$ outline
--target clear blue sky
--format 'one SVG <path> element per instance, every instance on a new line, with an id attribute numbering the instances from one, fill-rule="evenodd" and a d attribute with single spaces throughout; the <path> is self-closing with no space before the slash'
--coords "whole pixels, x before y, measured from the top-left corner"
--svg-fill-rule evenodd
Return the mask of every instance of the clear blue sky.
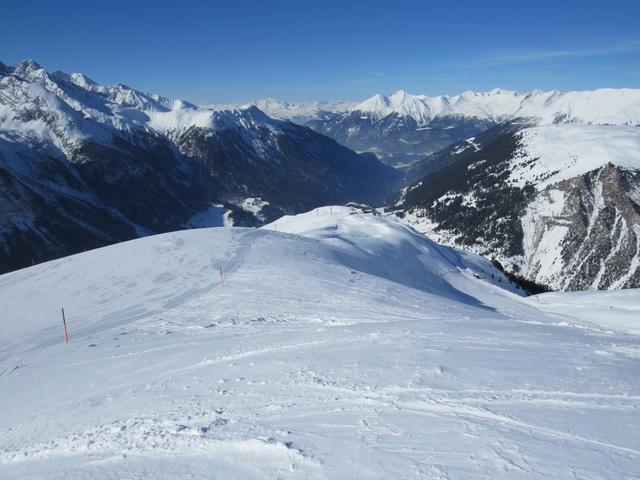
<path id="1" fill-rule="evenodd" d="M 142 90 L 197 102 L 235 102 L 270 96 L 292 100 L 331 99 L 360 99 L 378 92 L 389 93 L 402 88 L 414 93 L 439 94 L 499 87 L 519 90 L 542 89 L 585 89 L 601 87 L 640 87 L 640 0 L 573 1 L 401 1 L 309 1 L 154 1 L 16 1 L 3 2 L 0 35 L 0 60 L 9 65 L 31 57 L 51 71 L 83 72 L 101 84 L 123 83 Z"/>

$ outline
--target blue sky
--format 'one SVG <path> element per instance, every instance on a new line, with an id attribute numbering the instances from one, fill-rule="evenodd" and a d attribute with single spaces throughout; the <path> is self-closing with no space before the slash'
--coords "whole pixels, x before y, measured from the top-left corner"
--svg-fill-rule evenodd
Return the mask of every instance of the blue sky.
<path id="1" fill-rule="evenodd" d="M 567 90 L 606 87 L 640 87 L 640 1 L 472 1 L 308 1 L 154 1 L 7 1 L 3 6 L 0 33 L 0 60 L 11 65 L 31 57 L 51 71 L 83 72 L 101 84 L 123 83 L 139 89 L 196 102 L 235 102 L 270 96 L 292 100 L 331 99 L 360 99 L 378 92 L 389 93 L 401 88 L 414 93 L 439 94 L 498 87 L 526 91 L 534 88 Z"/>

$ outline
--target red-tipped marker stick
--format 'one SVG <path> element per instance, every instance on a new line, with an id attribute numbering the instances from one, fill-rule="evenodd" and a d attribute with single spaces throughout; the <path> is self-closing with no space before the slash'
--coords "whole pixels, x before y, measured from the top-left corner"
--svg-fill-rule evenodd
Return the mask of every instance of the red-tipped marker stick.
<path id="1" fill-rule="evenodd" d="M 65 344 L 68 344 L 69 343 L 69 339 L 68 334 L 66 322 L 64 310 L 64 308 L 62 308 L 61 311 L 62 311 L 62 315 L 64 332 L 64 338 Z"/>

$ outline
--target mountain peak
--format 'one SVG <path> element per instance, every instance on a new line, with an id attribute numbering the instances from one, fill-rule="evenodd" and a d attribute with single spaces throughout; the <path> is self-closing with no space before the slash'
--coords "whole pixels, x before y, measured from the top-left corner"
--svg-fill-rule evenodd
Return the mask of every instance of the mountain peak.
<path id="1" fill-rule="evenodd" d="M 395 99 L 402 100 L 407 99 L 405 98 L 413 96 L 406 91 L 402 89 L 400 89 L 393 93 L 390 97 Z"/>
<path id="2" fill-rule="evenodd" d="M 69 76 L 72 83 L 76 85 L 86 89 L 92 87 L 98 86 L 98 84 L 94 81 L 85 75 L 81 73 L 73 73 Z"/>
<path id="3" fill-rule="evenodd" d="M 388 115 L 391 111 L 389 103 L 389 98 L 379 93 L 358 104 L 354 109 L 355 110 L 374 114 L 374 116 L 384 116 Z"/>
<path id="4" fill-rule="evenodd" d="M 403 116 L 413 117 L 419 123 L 424 123 L 431 119 L 431 108 L 427 102 L 427 97 L 413 95 L 403 90 L 398 90 L 388 97 L 378 94 L 357 105 L 353 110 L 364 112 L 370 114 L 373 118 L 378 119 L 383 118 L 393 113 Z"/>
<path id="5" fill-rule="evenodd" d="M 15 67 L 14 73 L 19 75 L 26 76 L 37 71 L 43 70 L 42 66 L 34 60 L 29 59 L 21 62 Z"/>

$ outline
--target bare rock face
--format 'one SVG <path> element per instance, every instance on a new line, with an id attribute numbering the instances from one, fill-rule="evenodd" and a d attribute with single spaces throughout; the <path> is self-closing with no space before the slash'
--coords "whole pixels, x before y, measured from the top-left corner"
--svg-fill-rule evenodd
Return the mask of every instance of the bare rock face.
<path id="1" fill-rule="evenodd" d="M 529 238 L 525 239 L 524 266 L 527 277 L 562 290 L 629 288 L 640 288 L 640 172 L 624 169 L 610 163 L 600 168 L 578 177 L 563 181 L 545 188 L 530 206 L 523 223 L 532 222 Z M 542 205 L 551 205 L 545 212 Z"/>

